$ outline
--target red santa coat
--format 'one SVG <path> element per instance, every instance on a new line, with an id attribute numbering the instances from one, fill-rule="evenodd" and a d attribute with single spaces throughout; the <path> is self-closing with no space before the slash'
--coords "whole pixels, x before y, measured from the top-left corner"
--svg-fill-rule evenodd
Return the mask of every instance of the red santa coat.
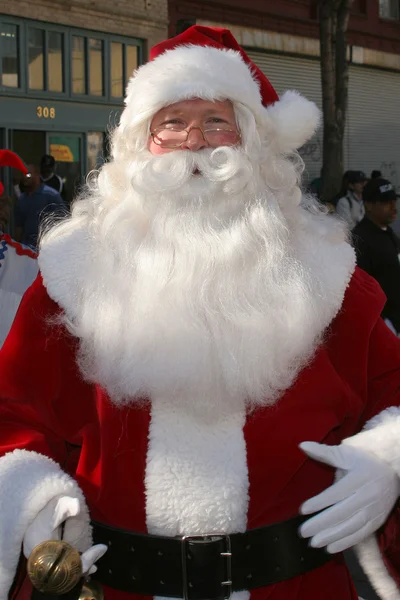
<path id="1" fill-rule="evenodd" d="M 116 408 L 99 387 L 84 383 L 77 369 L 75 359 L 76 342 L 62 328 L 48 323 L 61 309 L 48 296 L 39 277 L 25 296 L 1 355 L 0 366 L 0 388 L 3 399 L 0 409 L 1 454 L 22 448 L 52 457 L 62 469 L 71 473 L 83 492 L 93 519 L 128 530 L 146 532 L 150 512 L 160 507 L 159 533 L 163 532 L 163 522 L 170 516 L 163 513 L 163 494 L 179 496 L 204 484 L 204 473 L 196 473 L 199 463 L 191 463 L 190 448 L 185 462 L 179 464 L 188 440 L 174 439 L 174 423 L 181 418 L 177 415 L 171 417 L 171 430 L 166 436 L 171 444 L 159 443 L 157 426 L 153 422 L 151 405 Z M 331 468 L 307 458 L 297 447 L 305 439 L 334 445 L 359 432 L 367 421 L 387 407 L 400 405 L 400 344 L 379 318 L 384 301 L 383 295 L 375 282 L 361 271 L 356 271 L 347 290 L 342 308 L 310 365 L 302 371 L 295 384 L 273 407 L 259 409 L 248 416 L 241 424 L 244 444 L 233 441 L 223 465 L 219 465 L 218 449 L 231 443 L 228 431 L 214 431 L 215 435 L 205 439 L 211 451 L 203 456 L 210 490 L 208 512 L 213 515 L 209 524 L 203 519 L 199 526 L 205 533 L 214 527 L 217 513 L 225 499 L 217 494 L 231 486 L 238 505 L 237 530 L 250 529 L 297 516 L 301 503 L 332 484 L 334 473 Z M 0 498 L 1 519 L 20 532 L 12 550 L 4 528 L 0 538 L 0 590 L 8 590 L 24 530 L 18 507 L 28 486 L 34 503 L 42 491 L 42 480 L 50 478 L 42 471 L 31 487 L 27 483 L 30 476 L 35 477 L 35 463 L 25 454 L 13 453 L 10 460 L 15 462 L 7 480 L 0 468 L 0 480 L 9 484 Z M 324 566 L 290 580 L 251 592 L 251 600 L 355 600 L 357 595 L 342 556 L 338 555 Z M 399 513 L 396 507 L 379 537 L 387 566 L 394 578 L 400 559 Z M 106 600 L 126 600 L 135 596 L 106 589 Z M 241 453 L 246 464 L 249 489 L 241 487 Z M 203 435 L 186 419 L 188 439 Z M 61 473 L 62 485 L 56 491 L 72 493 Z M 161 461 L 161 468 L 152 472 L 149 463 Z M 83 547 L 91 542 L 88 538 L 75 543 Z M 152 514 L 153 529 L 158 517 Z M 52 463 L 49 471 L 60 468 Z M 222 484 L 212 477 L 224 478 Z M 183 501 L 190 503 L 190 493 Z M 247 598 L 246 592 L 236 597 Z"/>

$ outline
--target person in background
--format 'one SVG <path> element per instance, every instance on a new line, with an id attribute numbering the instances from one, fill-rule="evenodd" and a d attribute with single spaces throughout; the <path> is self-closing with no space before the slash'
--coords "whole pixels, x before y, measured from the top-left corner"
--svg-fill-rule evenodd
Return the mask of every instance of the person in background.
<path id="1" fill-rule="evenodd" d="M 365 212 L 362 197 L 362 191 L 368 179 L 362 171 L 348 171 L 347 174 L 348 188 L 346 194 L 338 200 L 336 207 L 337 214 L 347 223 L 350 230 L 351 230 L 363 219 Z"/>
<path id="2" fill-rule="evenodd" d="M 23 295 L 36 278 L 38 271 L 37 255 L 30 249 L 12 239 L 5 231 L 8 225 L 10 216 L 11 199 L 4 195 L 3 185 L 0 181 L 0 349 L 4 342 L 11 327 Z M 22 174 L 26 175 L 28 170 L 18 155 L 8 150 L 0 150 L 0 167 L 8 166 L 20 170 Z"/>
<path id="3" fill-rule="evenodd" d="M 59 193 L 51 187 L 47 186 L 41 181 L 40 170 L 38 166 L 34 165 L 29 165 L 29 177 L 26 176 L 23 181 L 25 192 L 21 193 L 16 202 L 15 221 L 15 239 L 35 249 L 37 244 L 38 234 L 40 223 L 51 215 L 55 217 L 66 215 L 66 206 Z"/>
<path id="4" fill-rule="evenodd" d="M 382 312 L 382 316 L 389 327 L 398 334 L 400 333 L 400 240 L 390 226 L 397 216 L 397 197 L 394 187 L 388 180 L 381 178 L 370 179 L 364 188 L 363 197 L 366 213 L 364 218 L 353 230 L 354 245 L 356 250 L 358 265 L 378 281 L 386 296 L 387 300 Z"/>
<path id="5" fill-rule="evenodd" d="M 37 255 L 32 249 L 17 242 L 1 230 L 5 223 L 2 211 L 2 204 L 0 199 L 0 348 L 1 348 L 8 334 L 13 322 L 18 308 L 24 293 L 34 281 L 38 273 Z"/>
<path id="6" fill-rule="evenodd" d="M 373 170 L 371 173 L 371 179 L 380 178 L 382 177 L 382 174 L 380 170 Z"/>
<path id="7" fill-rule="evenodd" d="M 341 198 L 347 194 L 348 188 L 348 175 L 350 171 L 345 171 L 342 177 L 342 181 L 340 191 L 334 196 L 330 202 L 330 204 L 334 206 L 336 212 L 336 207 L 338 202 Z"/>
<path id="8" fill-rule="evenodd" d="M 67 203 L 67 197 L 65 183 L 63 179 L 55 172 L 56 165 L 56 161 L 52 155 L 44 155 L 40 162 L 40 166 L 41 178 L 42 182 L 48 186 L 53 188 L 59 193 L 63 200 L 66 205 Z"/>
<path id="9" fill-rule="evenodd" d="M 320 175 L 312 180 L 309 187 L 309 191 L 318 198 L 319 201 L 321 201 L 321 197 L 322 179 L 322 169 L 321 167 Z"/>
<path id="10" fill-rule="evenodd" d="M 11 207 L 11 200 L 8 196 L 0 195 L 0 232 L 5 232 L 8 226 L 9 221 L 10 217 Z"/>
<path id="11" fill-rule="evenodd" d="M 12 183 L 13 195 L 14 199 L 18 199 L 21 194 L 25 191 L 23 187 L 23 176 L 20 174 L 13 176 L 13 185 Z"/>

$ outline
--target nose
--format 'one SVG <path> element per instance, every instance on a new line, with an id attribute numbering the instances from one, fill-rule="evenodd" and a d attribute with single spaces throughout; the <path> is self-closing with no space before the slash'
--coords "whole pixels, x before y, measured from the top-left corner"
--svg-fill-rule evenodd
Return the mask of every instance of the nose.
<path id="1" fill-rule="evenodd" d="M 204 138 L 201 130 L 197 127 L 193 127 L 189 132 L 187 139 L 181 146 L 182 149 L 192 151 L 197 151 L 202 149 L 208 147 L 208 143 Z"/>

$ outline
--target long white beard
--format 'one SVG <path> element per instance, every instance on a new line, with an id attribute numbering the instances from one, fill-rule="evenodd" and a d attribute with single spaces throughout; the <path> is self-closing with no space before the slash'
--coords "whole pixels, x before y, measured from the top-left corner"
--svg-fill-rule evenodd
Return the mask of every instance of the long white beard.
<path id="1" fill-rule="evenodd" d="M 146 152 L 131 164 L 110 163 L 101 173 L 95 191 L 75 206 L 71 219 L 44 236 L 41 253 L 47 246 L 55 248 L 62 237 L 79 239 L 81 262 L 70 292 L 75 301 L 63 303 L 69 328 L 80 340 L 79 363 L 85 378 L 103 386 L 116 404 L 137 402 L 144 398 L 159 399 L 183 406 L 207 419 L 215 418 L 219 411 L 235 410 L 247 402 L 249 406 L 272 404 L 293 382 L 299 372 L 309 361 L 335 311 L 329 295 L 333 292 L 309 256 L 313 240 L 329 238 L 332 251 L 343 246 L 344 234 L 339 225 L 327 224 L 326 218 L 299 207 L 301 193 L 296 184 L 296 169 L 289 160 L 253 161 L 240 149 L 223 149 L 216 152 L 177 152 L 154 158 Z M 325 270 L 324 258 L 319 256 L 314 263 Z"/>

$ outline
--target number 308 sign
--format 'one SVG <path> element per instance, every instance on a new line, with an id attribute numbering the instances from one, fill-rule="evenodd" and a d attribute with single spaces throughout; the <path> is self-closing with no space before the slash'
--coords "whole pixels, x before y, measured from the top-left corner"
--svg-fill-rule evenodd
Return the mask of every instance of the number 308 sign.
<path id="1" fill-rule="evenodd" d="M 56 111 L 54 107 L 51 107 L 38 105 L 36 108 L 36 116 L 40 119 L 54 119 L 56 116 Z"/>

